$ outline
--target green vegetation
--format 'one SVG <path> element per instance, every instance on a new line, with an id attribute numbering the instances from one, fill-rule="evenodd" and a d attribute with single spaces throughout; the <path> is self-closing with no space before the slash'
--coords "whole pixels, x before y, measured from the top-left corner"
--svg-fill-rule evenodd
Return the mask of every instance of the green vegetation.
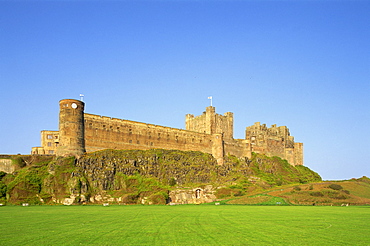
<path id="1" fill-rule="evenodd" d="M 354 179 L 349 181 L 341 181 L 341 190 L 337 185 L 331 186 L 337 182 L 329 182 L 331 181 L 299 185 L 287 185 L 273 188 L 261 191 L 257 190 L 251 194 L 239 198 L 237 197 L 230 197 L 229 204 L 243 204 L 266 205 L 262 203 L 267 200 L 267 197 L 263 197 L 262 196 L 268 195 L 274 197 L 284 199 L 287 204 L 296 205 L 333 205 L 337 206 L 346 205 L 370 205 L 370 201 L 369 197 L 370 191 L 370 184 L 363 181 L 363 179 Z M 257 196 L 262 197 L 258 199 L 253 198 Z M 334 187 L 336 189 L 328 188 L 330 187 Z"/>
<path id="2" fill-rule="evenodd" d="M 370 207 L 361 207 L 279 206 L 203 205 L 168 206 L 97 206 L 6 206 L 0 208 L 1 244 L 5 245 L 300 245 L 353 245 L 364 246 L 370 244 L 368 220 L 370 222 Z"/>
<path id="3" fill-rule="evenodd" d="M 121 203 L 126 204 L 137 204 L 139 200 L 143 204 L 152 204 L 157 205 L 162 204 L 166 204 L 168 199 L 168 191 L 167 187 L 163 185 L 154 178 L 145 178 L 139 174 L 128 176 L 122 173 L 117 173 L 115 180 L 115 185 L 114 189 L 111 193 L 113 197 L 122 197 Z"/>
<path id="4" fill-rule="evenodd" d="M 169 192 L 176 189 L 190 190 L 196 187 L 218 187 L 214 194 L 219 199 L 223 199 L 230 204 L 283 205 L 341 205 L 345 204 L 358 205 L 370 204 L 370 179 L 366 177 L 339 182 L 322 182 L 320 176 L 306 167 L 290 165 L 287 161 L 277 157 L 269 157 L 254 153 L 251 158 L 237 158 L 231 155 L 226 157 L 224 165 L 219 166 L 212 155 L 194 151 L 186 151 L 153 149 L 151 150 L 105 150 L 87 154 L 78 160 L 73 157 L 63 158 L 58 158 L 38 156 L 14 156 L 10 157 L 17 166 L 16 171 L 12 174 L 0 173 L 0 204 L 20 204 L 26 202 L 30 204 L 61 204 L 68 198 L 70 203 L 77 204 L 102 203 L 107 201 L 111 204 L 165 204 L 169 202 Z"/>
<path id="5" fill-rule="evenodd" d="M 290 203 L 283 199 L 284 198 L 269 195 L 267 194 L 257 194 L 259 195 L 246 196 L 242 198 L 238 199 L 232 199 L 225 203 L 228 204 L 235 204 L 254 205 L 275 205 L 279 206 L 284 205 L 290 205 Z"/>
<path id="6" fill-rule="evenodd" d="M 2 171 L 0 171 L 0 203 L 2 204 L 6 203 L 6 198 L 7 186 L 4 182 L 3 179 L 6 175 L 6 173 Z"/>
<path id="7" fill-rule="evenodd" d="M 15 164 L 15 167 L 19 169 L 20 168 L 22 168 L 26 166 L 26 162 L 24 160 L 21 156 L 16 156 L 12 158 L 12 162 L 14 166 Z"/>
<path id="8" fill-rule="evenodd" d="M 351 193 L 351 194 L 356 196 L 365 198 L 370 199 L 370 179 L 364 176 L 364 177 L 357 179 L 351 179 L 350 182 L 345 182 L 345 189 L 349 190 Z"/>
<path id="9" fill-rule="evenodd" d="M 342 190 L 343 188 L 341 185 L 333 183 L 334 184 L 330 184 L 328 187 L 334 190 Z"/>

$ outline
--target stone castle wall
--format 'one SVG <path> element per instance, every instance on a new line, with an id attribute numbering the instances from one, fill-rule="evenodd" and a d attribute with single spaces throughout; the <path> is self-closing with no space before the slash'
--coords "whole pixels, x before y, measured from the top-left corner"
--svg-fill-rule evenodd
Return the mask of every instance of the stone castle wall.
<path id="1" fill-rule="evenodd" d="M 225 155 L 234 155 L 238 157 L 251 157 L 252 152 L 260 153 L 269 156 L 278 156 L 286 160 L 293 165 L 303 165 L 303 143 L 294 143 L 294 138 L 290 136 L 289 129 L 285 126 L 278 127 L 274 124 L 270 129 L 258 122 L 251 126 L 246 128 L 246 139 L 233 139 L 233 113 L 228 112 L 223 115 L 216 114 L 214 106 L 207 107 L 205 112 L 199 116 L 188 114 L 185 121 L 186 130 L 179 129 L 133 121 L 114 118 L 84 113 L 84 103 L 77 100 L 65 99 L 60 101 L 59 126 L 59 131 L 41 131 L 42 146 L 32 148 L 32 154 L 55 154 L 61 156 L 71 155 L 80 156 L 85 152 L 91 152 L 106 149 L 138 149 L 143 150 L 156 148 L 161 149 L 175 149 L 185 151 L 199 151 L 211 154 L 216 158 L 218 164 L 222 165 Z"/>
<path id="2" fill-rule="evenodd" d="M 56 148 L 58 147 L 59 141 L 59 131 L 51 131 L 43 130 L 45 131 L 41 131 L 41 146 L 44 146 L 42 147 L 33 147 L 31 153 L 33 154 L 48 155 L 52 155 L 56 154 Z"/>
<path id="3" fill-rule="evenodd" d="M 224 138 L 229 139 L 233 139 L 233 113 L 228 112 L 223 116 L 215 113 L 215 107 L 209 106 L 203 114 L 199 116 L 194 117 L 194 115 L 190 114 L 186 115 L 186 130 L 192 131 L 209 134 L 222 134 Z"/>
<path id="4" fill-rule="evenodd" d="M 208 134 L 205 134 L 167 127 L 144 123 L 90 114 L 85 114 L 85 141 L 86 151 L 90 152 L 109 148 L 114 149 L 141 149 L 141 150 L 157 148 L 168 149 L 175 149 L 187 151 L 189 150 L 200 151 L 212 154 L 212 136 Z"/>
<path id="5" fill-rule="evenodd" d="M 261 125 L 260 122 L 256 122 L 255 124 L 246 128 L 246 140 L 250 142 L 251 147 L 251 151 L 265 154 L 268 156 L 277 156 L 287 160 L 287 161 L 293 165 L 303 165 L 303 143 L 294 143 L 294 137 L 290 135 L 289 129 L 285 126 L 276 127 L 278 126 L 272 124 L 271 128 L 266 127 L 266 124 Z"/>

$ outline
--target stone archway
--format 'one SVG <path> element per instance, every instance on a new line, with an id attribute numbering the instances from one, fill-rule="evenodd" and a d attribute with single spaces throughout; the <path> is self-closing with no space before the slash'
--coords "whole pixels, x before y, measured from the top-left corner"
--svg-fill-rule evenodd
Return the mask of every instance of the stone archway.
<path id="1" fill-rule="evenodd" d="M 195 190 L 195 197 L 196 199 L 200 199 L 201 197 L 201 188 L 200 190 L 199 188 Z"/>

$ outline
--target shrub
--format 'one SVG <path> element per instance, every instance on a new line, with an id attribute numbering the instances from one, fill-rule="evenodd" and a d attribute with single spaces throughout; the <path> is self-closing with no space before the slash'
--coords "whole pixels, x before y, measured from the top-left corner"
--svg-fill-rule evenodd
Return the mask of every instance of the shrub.
<path id="1" fill-rule="evenodd" d="M 327 187 L 332 189 L 335 190 L 341 190 L 344 188 L 340 185 L 336 184 L 331 184 Z"/>
<path id="2" fill-rule="evenodd" d="M 139 196 L 136 194 L 127 194 L 122 197 L 122 201 L 123 203 L 132 204 L 136 204 L 138 201 L 137 200 Z"/>
<path id="3" fill-rule="evenodd" d="M 350 191 L 348 190 L 343 190 L 341 191 L 347 194 L 350 194 Z"/>
<path id="4" fill-rule="evenodd" d="M 166 202 L 168 199 L 168 194 L 164 192 L 158 192 L 154 194 L 149 197 L 149 200 L 151 200 L 153 204 L 158 205 L 162 205 L 166 204 Z"/>
<path id="5" fill-rule="evenodd" d="M 323 197 L 324 195 L 322 192 L 318 191 L 314 191 L 309 194 L 312 196 L 319 197 Z"/>
<path id="6" fill-rule="evenodd" d="M 7 186 L 2 182 L 0 182 L 0 198 L 3 197 L 5 197 L 6 196 Z"/>
<path id="7" fill-rule="evenodd" d="M 349 198 L 346 196 L 347 195 L 341 194 L 332 198 L 337 199 L 342 199 L 340 200 L 345 199 Z"/>
<path id="8" fill-rule="evenodd" d="M 309 188 L 309 190 L 313 190 L 313 185 L 310 185 Z"/>
<path id="9" fill-rule="evenodd" d="M 282 179 L 281 181 L 280 179 L 276 181 L 276 185 L 279 186 L 281 186 L 283 184 Z"/>
<path id="10" fill-rule="evenodd" d="M 177 183 L 176 179 L 173 177 L 169 180 L 169 185 L 171 186 L 175 186 Z"/>
<path id="11" fill-rule="evenodd" d="M 2 178 L 8 173 L 1 171 L 0 171 L 0 180 L 2 180 Z"/>
<path id="12" fill-rule="evenodd" d="M 19 168 L 22 168 L 26 166 L 26 162 L 24 161 L 22 157 L 18 156 L 12 159 L 13 164 Z"/>
<path id="13" fill-rule="evenodd" d="M 301 191 L 301 187 L 297 186 L 296 185 L 293 189 L 296 191 Z"/>
<path id="14" fill-rule="evenodd" d="M 217 198 L 224 198 L 232 196 L 243 196 L 244 194 L 243 190 L 239 189 L 227 188 L 221 188 L 217 190 L 215 194 Z"/>
<path id="15" fill-rule="evenodd" d="M 237 190 L 235 190 L 234 196 L 242 196 L 246 194 L 242 191 L 244 190 L 239 189 Z"/>

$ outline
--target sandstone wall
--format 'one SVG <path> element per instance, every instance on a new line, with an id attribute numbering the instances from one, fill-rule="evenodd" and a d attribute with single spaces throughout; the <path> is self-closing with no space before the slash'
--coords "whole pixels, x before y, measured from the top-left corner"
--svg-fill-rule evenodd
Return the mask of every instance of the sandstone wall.
<path id="1" fill-rule="evenodd" d="M 295 165 L 303 165 L 303 143 L 294 143 L 294 137 L 290 135 L 289 129 L 285 126 L 276 127 L 278 126 L 272 124 L 271 128 L 266 127 L 266 123 L 261 125 L 258 121 L 255 124 L 246 128 L 246 139 L 250 144 L 250 151 L 262 154 L 269 156 L 277 156 L 287 160 L 290 164 Z"/>
<path id="2" fill-rule="evenodd" d="M 215 190 L 212 185 L 206 185 L 204 189 L 199 187 L 198 188 L 190 189 L 178 189 L 170 191 L 169 195 L 170 199 L 170 205 L 181 204 L 193 204 L 208 203 L 213 202 L 217 200 L 216 196 L 214 195 L 215 191 Z"/>
<path id="3" fill-rule="evenodd" d="M 230 154 L 230 155 L 234 155 L 238 157 L 246 157 L 250 158 L 252 150 L 251 152 L 250 146 L 247 140 L 241 139 L 225 139 L 223 145 L 224 143 L 224 149 L 225 155 Z"/>
<path id="4" fill-rule="evenodd" d="M 12 160 L 10 159 L 0 159 L 0 171 L 2 171 L 6 173 L 13 173 L 15 170 L 13 163 L 12 165 Z"/>
<path id="5" fill-rule="evenodd" d="M 56 154 L 60 156 L 71 155 L 80 156 L 84 153 L 107 149 L 137 149 L 141 150 L 154 149 L 172 149 L 186 151 L 199 151 L 211 154 L 217 159 L 218 163 L 222 166 L 225 155 L 231 154 L 240 157 L 251 157 L 252 151 L 270 156 L 277 156 L 287 160 L 291 165 L 303 165 L 303 143 L 294 143 L 294 139 L 290 134 L 289 129 L 285 126 L 272 125 L 270 129 L 258 122 L 246 129 L 246 139 L 233 139 L 233 113 L 228 112 L 223 115 L 216 114 L 215 107 L 209 106 L 203 114 L 195 117 L 191 114 L 186 115 L 186 130 L 179 129 L 132 121 L 84 113 L 84 102 L 71 99 L 60 100 L 59 131 L 41 131 L 41 147 L 32 147 L 32 154 Z"/>
<path id="6" fill-rule="evenodd" d="M 193 131 L 210 134 L 222 134 L 224 138 L 233 139 L 233 113 L 229 112 L 225 113 L 224 116 L 215 113 L 215 107 L 209 106 L 203 114 L 195 117 L 191 114 L 186 115 L 186 130 Z"/>
<path id="7" fill-rule="evenodd" d="M 78 156 L 82 156 L 85 152 L 85 140 L 84 133 L 85 135 L 84 118 L 84 102 L 78 100 L 68 99 L 64 99 L 59 102 L 60 109 L 59 116 L 59 143 L 55 153 L 59 156 L 67 156 L 71 155 Z"/>
<path id="8" fill-rule="evenodd" d="M 88 114 L 85 113 L 85 147 L 87 152 L 95 151 L 109 148 L 114 149 L 139 149 L 143 150 L 156 148 L 167 149 L 189 150 L 200 151 L 212 154 L 212 148 L 213 140 L 211 135 L 167 127 L 126 120 L 96 115 Z"/>
<path id="9" fill-rule="evenodd" d="M 295 153 L 294 158 L 295 158 L 294 162 L 294 165 L 303 165 L 304 154 L 303 153 L 303 143 L 295 143 L 294 146 L 294 155 Z"/>

